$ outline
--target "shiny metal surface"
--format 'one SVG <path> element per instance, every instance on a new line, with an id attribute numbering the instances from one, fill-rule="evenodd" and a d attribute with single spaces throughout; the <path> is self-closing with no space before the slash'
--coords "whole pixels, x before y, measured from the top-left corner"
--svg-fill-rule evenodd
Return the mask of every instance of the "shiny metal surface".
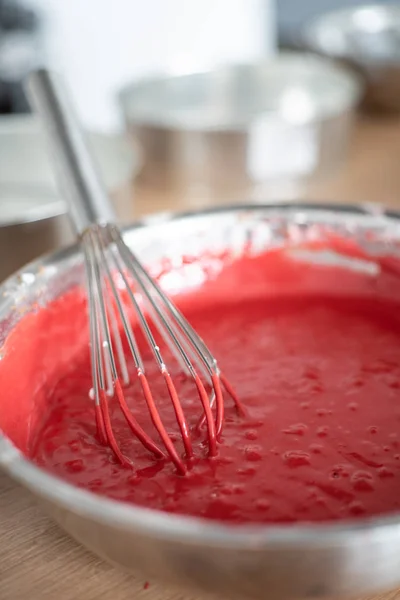
<path id="1" fill-rule="evenodd" d="M 355 68 L 364 78 L 366 82 L 366 92 L 365 103 L 372 108 L 400 112 L 400 6 L 396 4 L 381 5 L 366 4 L 359 6 L 336 11 L 317 17 L 307 24 L 301 36 L 308 49 L 318 52 L 328 57 L 339 59 Z"/>
<path id="2" fill-rule="evenodd" d="M 400 514 L 329 525 L 231 526 L 144 509 L 110 500 L 76 488 L 44 472 L 24 458 L 5 435 L 0 435 L 0 465 L 14 478 L 43 500 L 49 511 L 65 530 L 100 556 L 131 571 L 141 571 L 147 576 L 174 582 L 182 586 L 222 593 L 229 597 L 261 599 L 267 598 L 319 598 L 366 594 L 400 585 Z M 255 251 L 285 242 L 293 235 L 316 235 L 316 226 L 323 224 L 336 233 L 356 239 L 371 254 L 387 251 L 391 247 L 398 253 L 400 234 L 400 214 L 386 214 L 379 208 L 330 207 L 321 205 L 297 206 L 287 204 L 252 207 L 237 207 L 177 217 L 154 217 L 125 231 L 125 240 L 145 263 L 149 264 L 165 256 L 178 258 L 184 252 L 195 255 L 207 248 L 231 249 L 239 253 L 250 241 Z M 1 346 L 24 311 L 33 309 L 37 302 L 44 304 L 76 284 L 83 284 L 84 268 L 77 246 L 35 262 L 0 286 L 0 342 Z M 176 267 L 179 274 L 179 260 Z"/>
<path id="3" fill-rule="evenodd" d="M 0 117 L 0 227 L 19 225 L 58 216 L 66 213 L 66 204 L 58 192 L 43 132 L 37 119 L 31 115 L 11 115 Z M 107 189 L 112 192 L 134 179 L 142 166 L 142 156 L 138 145 L 131 145 L 124 135 L 95 133 L 88 132 L 88 142 L 99 165 Z"/>
<path id="4" fill-rule="evenodd" d="M 30 115 L 25 116 L 0 116 L 0 255 L 5 258 L 0 263 L 0 281 L 33 259 L 40 255 L 68 244 L 74 241 L 73 231 L 65 215 L 67 205 L 57 192 L 49 160 L 46 152 L 45 141 L 37 120 Z M 100 165 L 107 188 L 119 206 L 127 206 L 132 203 L 132 182 L 141 166 L 141 154 L 137 146 L 131 147 L 128 141 L 119 135 L 89 134 L 89 142 L 94 154 Z"/>
<path id="5" fill-rule="evenodd" d="M 147 173 L 161 180 L 190 186 L 203 185 L 218 188 L 228 186 L 245 194 L 252 185 L 280 180 L 300 180 L 322 176 L 336 167 L 344 159 L 353 112 L 361 93 L 360 81 L 349 72 L 320 57 L 298 53 L 283 53 L 261 64 L 231 66 L 204 73 L 161 77 L 132 84 L 121 91 L 119 98 L 128 129 L 140 141 L 146 157 Z M 225 150 L 228 145 L 230 149 L 228 157 Z"/>
<path id="6" fill-rule="evenodd" d="M 97 223 L 104 223 L 116 221 L 115 213 L 105 190 L 98 167 L 94 162 L 88 148 L 88 144 L 78 120 L 66 89 L 61 78 L 46 69 L 39 69 L 31 73 L 26 82 L 26 87 L 31 104 L 36 110 L 39 115 L 49 143 L 55 157 L 54 167 L 59 177 L 59 189 L 63 191 L 63 196 L 68 202 L 68 209 L 72 217 L 72 222 L 78 234 L 82 234 L 86 229 Z"/>

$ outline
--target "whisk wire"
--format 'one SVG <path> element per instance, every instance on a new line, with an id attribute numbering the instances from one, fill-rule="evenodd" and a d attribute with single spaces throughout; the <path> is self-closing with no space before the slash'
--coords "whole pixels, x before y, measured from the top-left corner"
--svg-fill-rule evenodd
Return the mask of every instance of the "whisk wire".
<path id="1" fill-rule="evenodd" d="M 130 381 L 128 369 L 122 344 L 122 340 L 119 329 L 116 315 L 114 307 L 110 299 L 109 294 L 106 294 L 107 311 L 110 317 L 112 337 L 113 337 L 117 353 L 118 364 L 119 366 L 119 371 L 121 375 L 122 381 L 125 385 L 129 385 Z"/>
<path id="2" fill-rule="evenodd" d="M 89 284 L 92 292 L 90 296 L 94 298 L 90 312 L 90 317 L 94 322 L 93 330 L 94 334 L 94 345 L 96 349 L 94 365 L 96 373 L 94 379 L 97 390 L 95 388 L 95 396 L 101 408 L 101 413 L 97 412 L 98 419 L 101 415 L 105 423 L 99 428 L 102 433 L 106 432 L 106 438 L 116 455 L 123 464 L 130 464 L 129 460 L 121 453 L 112 430 L 106 393 L 105 366 L 108 362 L 113 377 L 112 386 L 122 411 L 132 431 L 149 451 L 153 452 L 159 458 L 164 457 L 163 453 L 139 424 L 126 403 L 120 384 L 114 358 L 113 346 L 111 338 L 105 299 L 109 293 L 105 282 L 109 283 L 112 289 L 114 285 L 115 301 L 119 300 L 112 276 L 107 280 L 102 276 L 101 267 L 107 272 L 107 262 L 101 251 L 101 247 L 97 243 L 101 236 L 89 230 L 82 238 L 89 274 Z M 123 309 L 121 303 L 121 319 Z M 110 298 L 107 303 L 111 304 Z"/>
<path id="3" fill-rule="evenodd" d="M 108 442 L 114 453 L 122 464 L 128 464 L 127 460 L 120 450 L 114 435 L 109 415 L 106 394 L 106 384 L 104 374 L 104 364 L 106 359 L 102 337 L 100 320 L 95 317 L 102 310 L 100 309 L 102 299 L 99 293 L 96 264 L 91 255 L 91 251 L 88 247 L 85 252 L 86 272 L 87 273 L 88 285 L 92 287 L 94 293 L 89 297 L 91 341 L 92 375 L 94 399 L 95 399 L 95 411 L 97 427 L 100 439 L 104 442 Z"/>
<path id="4" fill-rule="evenodd" d="M 145 375 L 145 370 L 137 342 L 130 323 L 129 317 L 112 275 L 113 268 L 120 268 L 116 262 L 109 264 L 110 253 L 107 245 L 106 228 L 100 228 L 98 234 L 91 232 L 87 234 L 90 244 L 92 253 L 94 252 L 97 265 L 101 265 L 103 272 L 103 278 L 100 282 L 101 286 L 101 297 L 108 298 L 110 292 L 112 297 L 103 304 L 104 310 L 107 304 L 112 307 L 114 301 L 120 316 L 123 327 L 137 372 L 140 384 L 144 395 L 151 419 L 164 444 L 170 456 L 180 472 L 184 473 L 186 469 L 163 423 L 153 397 Z M 161 368 L 177 417 L 187 457 L 191 457 L 193 453 L 188 426 L 174 386 L 163 362 L 161 354 L 159 354 Z M 133 431 L 147 448 L 152 451 L 159 457 L 164 455 L 139 425 L 129 409 L 122 393 L 116 393 L 122 411 Z M 100 310 L 100 318 L 106 341 L 103 345 L 108 359 L 114 353 L 107 316 L 112 320 L 113 307 L 110 312 Z M 143 330 L 150 345 L 156 344 L 137 301 L 133 295 L 129 294 Z M 115 361 L 112 357 L 111 368 L 113 379 L 113 388 L 119 383 Z M 127 290 L 130 290 L 129 283 L 123 270 L 120 270 L 121 276 Z M 116 345 L 122 344 L 119 333 L 116 338 Z M 103 383 L 104 377 L 103 370 L 100 368 L 100 375 Z M 96 278 L 97 287 L 100 279 Z"/>
<path id="5" fill-rule="evenodd" d="M 221 383 L 236 402 L 234 393 L 220 373 L 217 363 L 200 338 L 177 308 L 173 305 L 131 252 L 116 228 L 112 225 L 99 225 L 88 230 L 81 237 L 85 256 L 89 291 L 89 311 L 92 346 L 91 351 L 93 386 L 96 409 L 96 419 L 101 439 L 107 441 L 122 464 L 129 464 L 129 460 L 122 453 L 113 434 L 107 396 L 116 396 L 120 408 L 132 431 L 149 451 L 160 457 L 166 456 L 139 423 L 126 402 L 121 385 L 130 381 L 121 332 L 126 340 L 153 425 L 158 433 L 168 454 L 181 474 L 186 473 L 186 466 L 164 424 L 147 380 L 142 356 L 131 322 L 132 310 L 164 380 L 176 417 L 185 452 L 186 458 L 194 457 L 190 430 L 174 383 L 149 323 L 149 318 L 183 369 L 194 381 L 203 410 L 196 431 L 200 432 L 201 425 L 206 424 L 209 455 L 214 457 L 217 452 L 217 439 L 221 433 L 224 414 L 224 404 Z M 204 384 L 194 364 L 194 359 L 210 387 L 211 397 L 207 392 Z M 123 294 L 116 283 L 115 272 L 123 285 Z M 216 407 L 215 418 L 212 410 L 215 403 Z M 118 325 L 119 320 L 123 326 L 121 330 Z M 142 302 L 136 296 L 139 292 Z"/>
<path id="6" fill-rule="evenodd" d="M 204 343 L 179 310 L 172 303 L 153 279 L 149 275 L 125 243 L 116 228 L 112 226 L 111 231 L 112 239 L 120 250 L 121 254 L 125 257 L 125 261 L 133 276 L 148 300 L 151 308 L 157 315 L 162 324 L 160 331 L 164 328 L 168 333 L 182 358 L 197 387 L 203 404 L 204 416 L 209 433 L 210 451 L 211 456 L 216 453 L 215 437 L 221 434 L 224 414 L 224 403 L 219 380 L 219 370 L 216 361 Z M 211 411 L 212 403 L 205 392 L 204 387 L 189 357 L 191 353 L 184 348 L 181 342 L 181 336 L 175 322 L 179 325 L 180 329 L 189 341 L 191 347 L 207 371 L 211 385 L 214 391 L 217 408 L 216 424 L 214 424 L 213 416 Z M 164 313 L 158 306 L 154 298 L 149 292 L 144 282 L 151 288 L 164 308 Z M 168 317 L 168 310 L 172 316 Z"/>
<path id="7" fill-rule="evenodd" d="M 93 294 L 88 297 L 89 309 L 90 349 L 91 361 L 92 386 L 93 398 L 95 405 L 95 415 L 98 434 L 102 443 L 106 443 L 107 439 L 100 403 L 99 378 L 100 379 L 98 354 L 99 348 L 98 332 L 97 328 L 95 304 L 95 296 Z M 85 268 L 88 289 L 93 288 L 92 277 L 93 276 L 91 263 L 87 252 L 84 252 Z"/>
<path id="8" fill-rule="evenodd" d="M 175 387 L 168 372 L 160 350 L 156 342 L 149 326 L 131 288 L 123 267 L 117 254 L 113 253 L 110 247 L 110 254 L 114 260 L 114 267 L 120 274 L 128 295 L 133 305 L 141 327 L 149 345 L 151 348 L 156 359 L 159 369 L 164 378 L 176 415 L 187 457 L 190 458 L 193 453 L 189 430 Z M 105 262 L 107 274 L 117 303 L 119 307 L 124 313 L 124 326 L 127 322 L 126 333 L 130 347 L 135 350 L 135 360 L 138 374 L 145 396 L 148 401 L 148 406 L 153 423 L 154 424 L 169 452 L 174 454 L 175 461 L 178 461 L 180 469 L 182 469 L 182 462 L 176 454 L 172 445 L 172 441 L 163 424 L 158 411 L 146 379 L 145 378 L 145 369 L 135 337 L 128 319 L 123 308 L 123 304 L 119 296 L 114 282 L 112 277 L 111 270 L 106 261 L 106 255 L 107 247 L 102 239 L 102 254 Z"/>
<path id="9" fill-rule="evenodd" d="M 217 452 L 216 437 L 216 429 L 209 398 L 203 384 L 194 367 L 183 347 L 180 340 L 180 335 L 176 333 L 176 329 L 166 317 L 153 297 L 146 286 L 146 283 L 150 283 L 150 286 L 156 294 L 156 297 L 164 304 L 166 297 L 157 285 L 153 285 L 153 281 L 147 275 L 146 271 L 142 269 L 139 262 L 131 252 L 124 242 L 121 236 L 111 226 L 111 232 L 112 238 L 124 259 L 125 266 L 131 273 L 138 287 L 148 302 L 148 306 L 152 314 L 155 313 L 158 318 L 154 321 L 157 327 L 160 323 L 168 333 L 174 345 L 175 345 L 196 385 L 203 408 L 208 431 L 209 454 L 214 457 Z M 159 356 L 159 349 L 150 333 L 148 339 L 154 354 Z M 148 327 L 142 311 L 136 302 L 137 310 L 141 321 L 146 323 L 146 331 Z M 176 406 L 171 396 L 179 423 L 179 412 L 180 404 L 176 394 L 178 402 Z M 134 300 L 134 294 L 128 284 L 127 291 L 133 302 Z M 167 371 L 164 363 L 161 358 L 160 368 L 164 374 Z M 193 347 L 199 355 L 200 351 L 193 342 Z M 173 385 L 171 378 L 169 386 Z"/>

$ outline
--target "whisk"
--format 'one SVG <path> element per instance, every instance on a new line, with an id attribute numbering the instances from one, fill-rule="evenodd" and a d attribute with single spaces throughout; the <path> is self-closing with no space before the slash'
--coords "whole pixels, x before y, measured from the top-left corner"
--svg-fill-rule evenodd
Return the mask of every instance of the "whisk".
<path id="1" fill-rule="evenodd" d="M 164 360 L 157 333 L 192 381 L 199 398 L 200 412 L 197 431 L 205 424 L 209 457 L 215 456 L 224 421 L 224 398 L 222 389 L 230 396 L 239 412 L 244 412 L 241 404 L 231 386 L 219 369 L 216 360 L 200 337 L 128 247 L 116 225 L 114 212 L 93 163 L 82 132 L 69 100 L 67 92 L 58 76 L 41 68 L 29 75 L 27 89 L 31 102 L 41 117 L 55 156 L 60 180 L 60 188 L 68 202 L 69 212 L 84 254 L 88 298 L 92 384 L 90 395 L 94 402 L 98 436 L 103 443 L 109 445 L 120 462 L 125 465 L 132 465 L 130 458 L 123 453 L 113 431 L 109 407 L 109 402 L 117 402 L 132 432 L 149 451 L 159 458 L 169 456 L 180 474 L 186 474 L 187 460 L 194 456 L 192 435 L 170 371 Z M 150 349 L 162 376 L 175 413 L 184 450 L 183 456 L 165 427 L 146 375 L 146 370 L 132 322 L 132 313 Z M 155 430 L 158 434 L 159 441 L 144 430 L 129 408 L 124 396 L 124 387 L 129 384 L 129 361 L 132 361 Z M 149 325 L 150 317 L 156 331 Z"/>

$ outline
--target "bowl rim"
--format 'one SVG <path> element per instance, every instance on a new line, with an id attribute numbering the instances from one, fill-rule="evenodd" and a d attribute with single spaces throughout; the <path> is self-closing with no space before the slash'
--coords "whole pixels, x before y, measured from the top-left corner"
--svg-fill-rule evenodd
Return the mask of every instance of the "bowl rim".
<path id="1" fill-rule="evenodd" d="M 44 470 L 25 457 L 0 430 L 0 465 L 6 473 L 42 498 L 54 501 L 60 506 L 79 515 L 106 525 L 142 533 L 154 538 L 203 546 L 232 548 L 236 551 L 260 551 L 266 548 L 295 547 L 299 549 L 307 547 L 321 548 L 358 543 L 387 541 L 388 537 L 400 537 L 400 511 L 382 516 L 309 524 L 294 523 L 274 525 L 268 524 L 228 524 L 203 518 L 172 514 L 111 499 L 77 487 Z M 360 217 L 381 218 L 400 223 L 400 211 L 386 209 L 380 205 L 338 204 L 318 202 L 282 202 L 263 204 L 240 204 L 176 213 L 161 213 L 147 217 L 123 228 L 125 233 L 156 224 L 177 221 L 192 217 L 233 212 L 266 210 L 320 212 L 347 214 Z M 44 266 L 61 262 L 78 254 L 80 245 L 74 244 L 66 248 L 46 255 L 28 264 L 0 284 L 0 304 L 10 300 L 4 300 L 8 289 L 14 282 L 21 281 L 21 275 L 28 269 L 34 270 Z"/>

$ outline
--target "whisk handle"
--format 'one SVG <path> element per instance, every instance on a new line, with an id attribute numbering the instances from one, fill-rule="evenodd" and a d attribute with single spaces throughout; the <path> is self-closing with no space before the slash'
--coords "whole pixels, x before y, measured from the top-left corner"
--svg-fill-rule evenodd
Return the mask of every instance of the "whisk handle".
<path id="1" fill-rule="evenodd" d="M 32 72 L 27 78 L 26 85 L 27 93 L 31 104 L 41 118 L 56 164 L 60 191 L 68 204 L 69 212 L 74 226 L 78 234 L 82 234 L 85 230 L 93 224 L 111 222 L 115 221 L 115 214 L 89 150 L 82 130 L 66 89 L 60 77 L 46 69 L 39 69 Z"/>

